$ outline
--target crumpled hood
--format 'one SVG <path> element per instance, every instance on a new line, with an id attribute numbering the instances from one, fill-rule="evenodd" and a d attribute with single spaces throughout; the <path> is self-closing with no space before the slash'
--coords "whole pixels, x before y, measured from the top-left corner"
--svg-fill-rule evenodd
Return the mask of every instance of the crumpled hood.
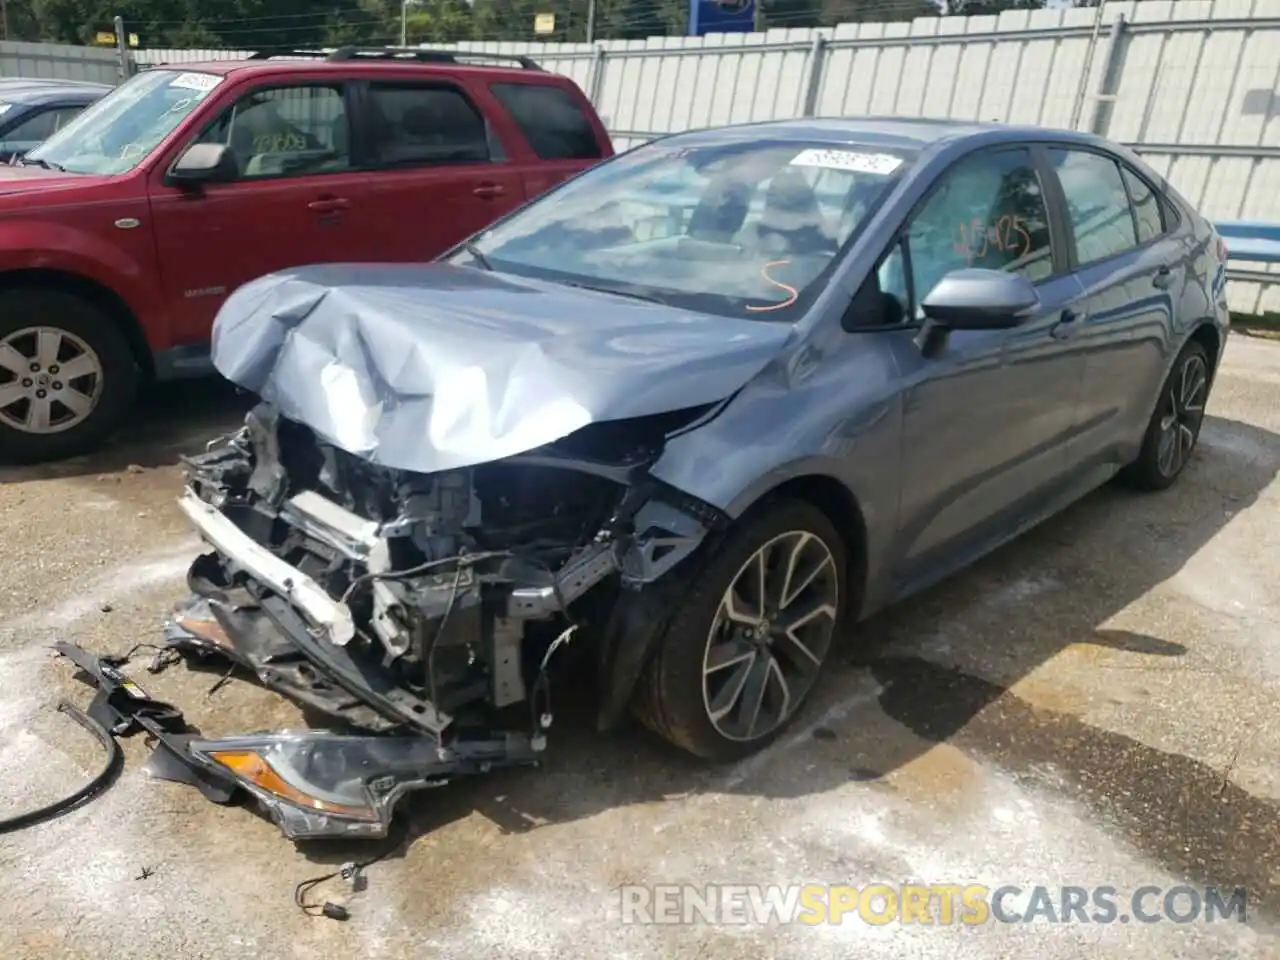
<path id="1" fill-rule="evenodd" d="M 639 417 L 714 402 L 729 396 L 764 368 L 792 335 L 787 324 L 719 317 L 528 279 L 441 264 L 407 266 L 342 264 L 308 267 L 265 276 L 236 290 L 219 311 L 213 330 L 212 361 L 225 377 L 277 407 L 285 417 L 304 423 L 330 443 L 373 462 L 410 471 L 432 472 L 492 461 L 547 444 L 593 422 Z"/>

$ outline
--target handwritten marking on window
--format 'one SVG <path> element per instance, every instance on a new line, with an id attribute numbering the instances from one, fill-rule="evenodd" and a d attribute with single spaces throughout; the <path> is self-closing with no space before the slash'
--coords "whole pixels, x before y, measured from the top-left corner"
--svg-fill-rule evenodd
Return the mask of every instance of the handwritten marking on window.
<path id="1" fill-rule="evenodd" d="M 791 262 L 788 260 L 776 260 L 765 263 L 760 269 L 760 274 L 764 280 L 786 292 L 788 296 L 785 300 L 764 306 L 746 306 L 745 309 L 750 312 L 767 312 L 784 308 L 794 304 L 798 298 L 798 290 L 794 287 L 772 277 L 769 272 L 771 268 L 785 266 Z"/>
<path id="2" fill-rule="evenodd" d="M 264 134 L 253 137 L 252 148 L 255 153 L 301 152 L 307 149 L 306 139 L 298 133 L 290 132 L 286 133 L 281 132 L 273 134 Z"/>
<path id="3" fill-rule="evenodd" d="M 988 223 L 979 217 L 973 217 L 968 224 L 961 222 L 957 228 L 957 238 L 954 249 L 957 254 L 965 257 L 969 264 L 984 257 L 992 250 L 1015 254 L 1016 258 L 1026 257 L 1032 250 L 1032 240 L 1022 218 L 1017 216 L 1003 216 L 993 223 Z"/>

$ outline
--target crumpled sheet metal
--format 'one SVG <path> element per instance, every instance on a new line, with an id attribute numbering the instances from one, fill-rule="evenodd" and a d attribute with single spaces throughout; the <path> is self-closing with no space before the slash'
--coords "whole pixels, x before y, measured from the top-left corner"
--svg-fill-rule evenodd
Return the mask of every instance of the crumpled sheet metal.
<path id="1" fill-rule="evenodd" d="M 219 372 L 340 448 L 380 465 L 419 472 L 435 472 L 496 460 L 545 445 L 591 423 L 639 417 L 725 399 L 761 371 L 786 343 L 793 329 L 786 324 L 711 316 L 616 296 L 444 264 L 406 266 L 341 264 L 310 267 L 264 276 L 236 290 L 220 310 L 213 329 L 212 359 Z"/>

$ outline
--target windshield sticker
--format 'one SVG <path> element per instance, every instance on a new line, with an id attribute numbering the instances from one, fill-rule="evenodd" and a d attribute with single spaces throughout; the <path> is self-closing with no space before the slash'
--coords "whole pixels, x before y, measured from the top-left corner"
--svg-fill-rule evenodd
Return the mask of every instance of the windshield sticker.
<path id="1" fill-rule="evenodd" d="M 901 158 L 888 154 L 867 153 L 840 149 L 815 149 L 804 150 L 791 160 L 791 165 L 809 167 L 814 167 L 880 175 L 888 175 L 897 169 L 902 163 Z"/>
<path id="2" fill-rule="evenodd" d="M 178 75 L 170 84 L 171 88 L 187 89 L 206 93 L 212 90 L 224 79 L 220 76 L 202 73 L 189 72 Z"/>

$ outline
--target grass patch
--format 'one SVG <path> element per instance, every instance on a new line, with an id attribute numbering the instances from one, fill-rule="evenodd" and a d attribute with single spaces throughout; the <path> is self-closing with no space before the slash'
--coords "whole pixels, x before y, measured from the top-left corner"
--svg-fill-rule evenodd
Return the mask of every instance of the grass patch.
<path id="1" fill-rule="evenodd" d="M 1233 331 L 1248 335 L 1280 340 L 1280 313 L 1270 312 L 1260 315 L 1232 314 L 1231 323 Z"/>

